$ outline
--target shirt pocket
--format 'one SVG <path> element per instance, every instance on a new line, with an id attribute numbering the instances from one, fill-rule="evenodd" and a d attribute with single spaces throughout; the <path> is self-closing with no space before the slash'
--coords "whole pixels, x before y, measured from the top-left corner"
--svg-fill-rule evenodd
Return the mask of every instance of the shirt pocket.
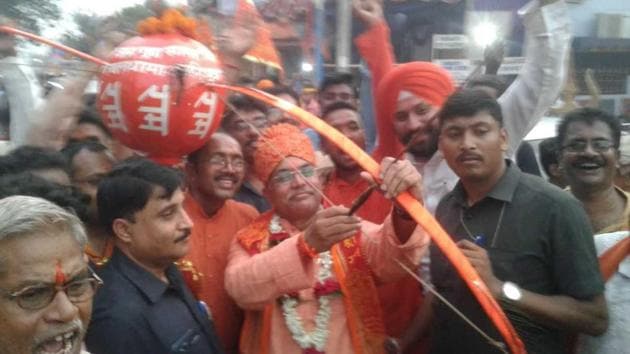
<path id="1" fill-rule="evenodd" d="M 510 281 L 522 286 L 533 286 L 534 288 L 547 287 L 550 277 L 550 272 L 547 265 L 542 258 L 535 253 L 524 250 L 512 250 L 506 249 L 492 248 L 489 250 L 493 271 L 496 277 L 503 281 Z"/>

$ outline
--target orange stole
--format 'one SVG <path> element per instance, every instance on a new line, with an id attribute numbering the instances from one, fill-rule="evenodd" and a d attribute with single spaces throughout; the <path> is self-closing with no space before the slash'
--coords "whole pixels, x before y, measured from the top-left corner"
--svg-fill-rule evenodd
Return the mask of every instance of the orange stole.
<path id="1" fill-rule="evenodd" d="M 379 354 L 384 353 L 384 342 L 386 337 L 382 313 L 372 272 L 369 267 L 367 262 L 360 252 L 360 233 L 354 237 L 337 244 L 331 250 L 335 275 L 341 286 L 348 323 L 355 354 Z M 241 334 L 241 348 L 259 347 L 258 354 L 269 354 L 269 337 L 271 333 L 271 317 L 274 304 L 268 304 L 263 311 L 246 311 L 245 320 Z M 237 235 L 238 241 L 245 250 L 252 255 L 263 252 L 269 248 L 269 235 L 268 226 L 274 214 L 273 210 L 263 214 L 245 230 Z"/>

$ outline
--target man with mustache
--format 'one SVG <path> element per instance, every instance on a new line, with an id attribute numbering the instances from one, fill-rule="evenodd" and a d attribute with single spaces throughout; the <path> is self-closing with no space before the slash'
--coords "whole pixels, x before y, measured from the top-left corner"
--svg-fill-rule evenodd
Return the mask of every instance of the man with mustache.
<path id="1" fill-rule="evenodd" d="M 584 205 L 595 234 L 627 230 L 630 211 L 629 195 L 614 184 L 616 169 L 620 157 L 619 148 L 621 132 L 621 127 L 618 119 L 601 110 L 592 108 L 581 108 L 567 114 L 558 127 L 559 165 L 569 185 L 572 194 Z"/>
<path id="2" fill-rule="evenodd" d="M 84 229 L 76 216 L 56 205 L 40 198 L 21 196 L 12 196 L 0 200 L 0 291 L 2 295 L 0 302 L 0 354 L 43 354 L 50 353 L 77 354 L 82 353 L 82 341 L 91 316 L 92 300 L 100 281 L 89 268 L 83 250 L 87 240 Z"/>
<path id="3" fill-rule="evenodd" d="M 111 259 L 99 272 L 105 283 L 95 299 L 93 318 L 86 339 L 88 349 L 95 354 L 137 353 L 142 354 L 167 353 L 223 353 L 208 313 L 200 305 L 186 286 L 182 275 L 174 264 L 189 252 L 192 222 L 184 209 L 183 181 L 179 173 L 171 168 L 160 166 L 146 159 L 132 159 L 122 163 L 112 170 L 100 183 L 97 194 L 97 204 L 100 220 L 115 238 L 115 248 Z"/>
<path id="4" fill-rule="evenodd" d="M 325 77 L 320 85 L 318 96 L 318 100 L 322 111 L 324 113 L 329 106 L 335 103 L 342 102 L 356 106 L 358 103 L 358 93 L 353 80 L 352 74 L 340 72 L 334 72 L 329 74 Z"/>
<path id="5" fill-rule="evenodd" d="M 200 149 L 188 155 L 186 167 L 187 182 L 189 187 L 183 206 L 195 224 L 192 229 L 190 250 L 185 259 L 191 261 L 194 267 L 201 273 L 197 282 L 199 287 L 198 298 L 206 303 L 209 308 L 219 336 L 227 353 L 238 353 L 238 342 L 243 316 L 242 312 L 225 291 L 224 276 L 230 246 L 237 231 L 246 226 L 258 216 L 258 212 L 249 205 L 232 200 L 243 180 L 246 165 L 238 141 L 224 133 L 214 133 L 206 145 Z"/>
<path id="6" fill-rule="evenodd" d="M 265 184 L 265 193 L 274 209 L 262 215 L 247 227 L 239 231 L 232 246 L 226 271 L 226 287 L 228 292 L 247 313 L 241 337 L 241 353 L 382 353 L 385 332 L 375 283 L 395 280 L 405 274 L 395 259 L 416 266 L 429 243 L 428 237 L 405 212 L 399 210 L 388 217 L 383 225 L 375 225 L 349 214 L 348 207 L 338 206 L 322 208 L 321 186 L 315 167 L 315 154 L 307 138 L 297 127 L 287 124 L 278 124 L 266 129 L 256 150 L 254 171 Z M 408 161 L 396 161 L 389 157 L 381 163 L 382 182 L 380 186 L 386 197 L 391 198 L 406 190 L 421 199 L 421 177 Z"/>
<path id="7" fill-rule="evenodd" d="M 384 284 L 379 284 L 378 291 L 380 302 L 383 309 L 384 322 L 388 335 L 398 337 L 406 329 L 420 305 L 422 299 L 421 289 L 415 279 L 408 274 L 400 280 Z M 366 189 L 370 187 L 370 183 L 361 177 L 362 167 L 333 143 L 325 139 L 322 142 L 323 151 L 329 154 L 335 166 L 335 170 L 325 185 L 324 193 L 334 204 L 349 207 Z M 354 106 L 345 102 L 337 102 L 328 106 L 322 115 L 322 119 L 346 136 L 361 148 L 365 150 L 365 134 L 359 114 Z M 357 210 L 356 215 L 367 221 L 379 224 L 383 223 L 392 210 L 392 203 L 378 191 L 373 191 L 363 205 Z"/>
<path id="8" fill-rule="evenodd" d="M 332 142 L 325 139 L 321 142 L 323 151 L 329 155 L 336 168 L 325 185 L 324 193 L 335 204 L 350 207 L 355 199 L 371 185 L 361 175 L 362 169 L 358 163 L 346 154 Z M 352 104 L 344 102 L 338 102 L 328 105 L 322 116 L 323 120 L 348 138 L 361 148 L 365 150 L 365 134 L 358 111 Z M 356 215 L 368 221 L 379 224 L 383 222 L 391 210 L 391 202 L 384 198 L 382 194 L 374 191 L 360 209 L 358 209 Z"/>
<path id="9" fill-rule="evenodd" d="M 246 173 L 244 182 L 235 197 L 236 200 L 254 206 L 259 212 L 263 212 L 271 208 L 268 202 L 262 195 L 263 185 L 250 170 L 253 163 L 253 157 L 257 144 L 259 131 L 270 125 L 267 115 L 267 109 L 265 105 L 251 98 L 240 95 L 234 95 L 229 98 L 227 110 L 224 114 L 221 124 L 223 130 L 228 134 L 238 141 L 241 146 L 244 158 L 249 167 Z"/>
<path id="10" fill-rule="evenodd" d="M 630 219 L 629 194 L 614 184 L 620 157 L 620 147 L 621 127 L 618 119 L 601 110 L 592 108 L 581 108 L 568 113 L 558 127 L 559 157 L 559 164 L 572 193 L 584 206 L 595 234 L 594 241 L 600 260 L 600 266 L 606 281 L 606 297 L 609 306 L 610 318 L 609 330 L 602 336 L 596 337 L 584 335 L 579 340 L 579 353 L 619 353 L 629 346 L 630 334 L 626 319 L 628 311 L 627 295 L 630 288 L 629 278 L 630 250 L 628 236 L 628 223 Z M 617 257 L 606 256 L 606 251 L 626 247 Z M 605 269 L 613 269 L 607 275 Z"/>
<path id="11" fill-rule="evenodd" d="M 567 333 L 600 335 L 606 331 L 608 320 L 602 279 L 600 274 L 589 224 L 581 204 L 567 193 L 537 177 L 521 172 L 515 164 L 504 157 L 509 138 L 503 124 L 503 116 L 499 104 L 484 92 L 477 90 L 463 90 L 451 96 L 444 105 L 440 114 L 439 148 L 448 164 L 460 179 L 456 186 L 438 205 L 436 217 L 474 267 L 495 298 L 502 306 L 524 343 L 528 353 L 538 354 L 566 353 Z M 492 345 L 441 301 L 433 301 L 433 333 L 431 354 L 464 352 L 474 354 L 502 353 L 501 349 Z M 502 340 L 475 298 L 439 249 L 431 246 L 431 277 L 437 291 L 494 340 Z"/>
<path id="12" fill-rule="evenodd" d="M 400 64 L 394 67 L 395 57 L 390 45 L 389 30 L 383 16 L 382 6 L 379 0 L 353 0 L 355 13 L 367 27 L 366 31 L 355 39 L 358 50 L 369 65 L 373 80 L 378 137 L 377 145 L 372 154 L 378 162 L 385 156 L 397 156 L 407 146 L 407 156 L 416 166 L 423 176 L 425 207 L 433 213 L 440 199 L 454 187 L 458 177 L 448 167 L 437 148 L 437 122 L 436 115 L 445 100 L 455 89 L 450 73 L 427 61 Z M 554 101 L 560 92 L 565 72 L 564 64 L 570 43 L 570 30 L 568 24 L 568 11 L 564 1 L 542 0 L 528 3 L 519 12 L 525 26 L 526 34 L 524 54 L 527 58 L 519 76 L 498 100 L 506 116 L 505 127 L 510 136 L 508 156 L 513 155 L 522 140 Z"/>

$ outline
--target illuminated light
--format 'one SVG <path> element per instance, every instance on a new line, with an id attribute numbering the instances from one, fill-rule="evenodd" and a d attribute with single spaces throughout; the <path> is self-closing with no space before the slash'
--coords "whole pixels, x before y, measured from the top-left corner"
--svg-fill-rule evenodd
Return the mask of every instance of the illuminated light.
<path id="1" fill-rule="evenodd" d="M 313 65 L 307 62 L 303 62 L 301 66 L 302 71 L 305 72 L 312 72 L 313 70 Z"/>
<path id="2" fill-rule="evenodd" d="M 472 33 L 473 39 L 476 44 L 482 47 L 486 47 L 490 45 L 495 42 L 498 38 L 498 27 L 494 23 L 488 22 L 482 22 L 473 28 Z"/>

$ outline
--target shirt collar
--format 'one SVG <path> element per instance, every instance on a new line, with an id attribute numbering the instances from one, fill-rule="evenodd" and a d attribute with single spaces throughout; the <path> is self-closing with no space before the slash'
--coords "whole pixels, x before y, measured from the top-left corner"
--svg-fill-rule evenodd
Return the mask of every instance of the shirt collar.
<path id="1" fill-rule="evenodd" d="M 484 199 L 489 197 L 500 201 L 511 202 L 515 191 L 518 185 L 519 180 L 522 173 L 518 167 L 510 160 L 506 160 L 506 169 L 503 175 Z M 466 198 L 466 193 L 460 180 L 453 190 L 453 196 L 458 203 L 462 205 L 467 205 Z"/>
<path id="2" fill-rule="evenodd" d="M 112 263 L 116 264 L 121 273 L 132 283 L 136 286 L 136 288 L 148 298 L 152 303 L 156 303 L 170 286 L 177 287 L 178 279 L 175 273 L 176 270 L 174 265 L 169 266 L 166 270 L 166 275 L 169 280 L 170 284 L 165 283 L 133 261 L 117 248 L 115 248 L 111 261 Z"/>

